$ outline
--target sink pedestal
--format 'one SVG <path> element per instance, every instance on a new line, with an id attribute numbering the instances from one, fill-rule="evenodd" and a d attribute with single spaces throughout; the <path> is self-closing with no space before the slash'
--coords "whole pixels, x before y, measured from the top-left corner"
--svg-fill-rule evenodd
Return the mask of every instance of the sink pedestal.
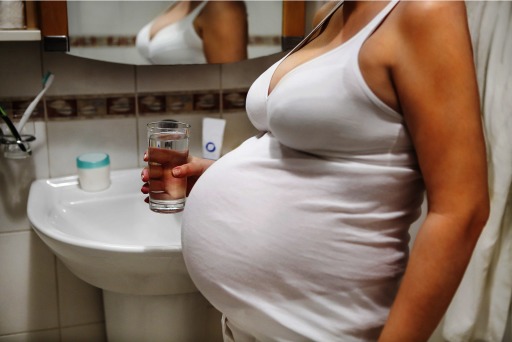
<path id="1" fill-rule="evenodd" d="M 211 342 L 222 341 L 221 324 L 221 314 L 198 292 L 168 295 L 135 295 L 119 293 L 103 290 L 107 337 L 109 342 L 137 342 L 142 341 L 161 342 L 187 342 L 206 341 Z"/>

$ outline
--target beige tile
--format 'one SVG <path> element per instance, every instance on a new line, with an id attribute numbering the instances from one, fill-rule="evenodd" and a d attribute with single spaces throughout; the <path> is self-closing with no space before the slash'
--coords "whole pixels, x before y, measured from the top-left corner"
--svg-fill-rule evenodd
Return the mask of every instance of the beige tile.
<path id="1" fill-rule="evenodd" d="M 222 65 L 221 78 L 221 85 L 223 89 L 244 88 L 248 88 L 260 74 L 277 61 L 284 54 L 280 53 L 275 55 L 249 60 L 237 63 L 228 64 Z"/>
<path id="2" fill-rule="evenodd" d="M 191 65 L 169 66 L 159 66 L 153 65 L 151 66 L 137 66 L 137 90 L 139 93 L 152 92 L 191 91 L 192 90 L 208 90 L 220 88 L 220 65 Z"/>
<path id="3" fill-rule="evenodd" d="M 51 71 L 55 76 L 52 86 L 45 94 L 49 96 L 58 95 L 75 95 L 108 94 L 114 94 L 135 93 L 135 86 L 134 67 L 129 65 L 97 61 L 68 55 L 64 53 L 52 52 L 43 53 L 43 62 L 45 66 L 45 70 Z"/>
<path id="4" fill-rule="evenodd" d="M 0 85 L 0 97 L 29 97 L 36 96 L 42 88 L 42 75 L 44 74 L 41 69 L 40 57 L 41 55 L 39 42 L 0 42 L 0 74 L 2 78 Z"/>
<path id="5" fill-rule="evenodd" d="M 30 158 L 18 160 L 6 159 L 2 155 L 0 158 L 0 186 L 1 190 L 0 203 L 0 232 L 5 232 L 23 230 L 29 230 L 30 226 L 26 216 L 27 202 L 30 186 L 35 177 L 34 167 L 34 159 Z"/>
<path id="6" fill-rule="evenodd" d="M 49 177 L 48 150 L 47 142 L 46 129 L 46 123 L 39 121 L 37 122 L 28 122 L 25 126 L 23 130 L 24 133 L 31 134 L 36 137 L 35 141 L 31 143 L 32 153 L 32 157 L 34 161 L 35 173 L 35 177 L 38 179 L 45 178 Z"/>
<path id="7" fill-rule="evenodd" d="M 0 342 L 55 342 L 60 340 L 59 329 L 53 329 L 51 330 L 40 331 L 32 332 L 27 332 L 15 334 L 7 335 L 0 336 Z"/>
<path id="8" fill-rule="evenodd" d="M 222 333 L 222 324 L 221 322 L 222 318 L 222 314 L 211 305 L 208 305 L 206 315 L 206 325 L 207 323 L 206 331 L 206 337 L 209 342 L 223 342 Z"/>
<path id="9" fill-rule="evenodd" d="M 58 324 L 57 299 L 57 290 L 55 278 L 55 263 L 54 256 L 34 232 L 26 231 L 27 232 L 7 233 L 0 234 L 0 287 L 2 294 L 0 298 L 0 335 L 37 330 L 56 328 Z"/>
<path id="10" fill-rule="evenodd" d="M 226 124 L 225 133 L 222 151 L 222 155 L 223 155 L 236 148 L 243 142 L 249 138 L 257 134 L 258 132 L 249 120 L 245 112 L 239 112 L 235 113 L 225 113 L 221 116 L 226 120 Z"/>
<path id="11" fill-rule="evenodd" d="M 62 335 L 61 342 L 105 342 L 107 341 L 105 329 L 105 325 L 102 323 L 95 323 L 97 324 L 92 324 L 70 327 L 62 329 Z"/>
<path id="12" fill-rule="evenodd" d="M 138 155 L 137 152 L 137 139 L 136 118 L 120 118 L 118 119 L 78 120 L 70 121 L 52 121 L 48 123 L 48 140 L 50 171 L 51 177 L 55 177 L 76 174 L 76 157 L 82 153 L 93 152 L 104 152 L 109 154 L 111 163 L 111 170 L 132 168 L 137 166 Z"/>
<path id="13" fill-rule="evenodd" d="M 78 278 L 61 262 L 57 260 L 57 277 L 59 285 L 59 295 L 60 320 L 61 326 L 66 327 L 94 323 L 103 322 L 104 318 L 102 296 L 102 290 L 91 285 Z"/>
<path id="14" fill-rule="evenodd" d="M 33 135 L 37 138 L 31 144 L 33 155 L 25 159 L 7 159 L 0 152 L 0 188 L 2 189 L 0 199 L 0 232 L 16 231 L 21 230 L 30 230 L 30 225 L 26 217 L 27 202 L 30 186 L 35 179 L 47 177 L 49 173 L 48 166 L 48 155 L 46 145 L 46 135 L 45 124 L 42 122 L 28 122 L 25 126 L 23 133 Z"/>

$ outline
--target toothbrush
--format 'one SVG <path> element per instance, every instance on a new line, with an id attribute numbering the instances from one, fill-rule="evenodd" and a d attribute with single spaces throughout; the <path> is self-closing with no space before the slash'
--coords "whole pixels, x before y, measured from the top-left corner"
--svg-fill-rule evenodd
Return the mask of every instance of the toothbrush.
<path id="1" fill-rule="evenodd" d="M 14 125 L 3 109 L 4 108 L 0 107 L 0 115 L 4 121 L 7 125 L 13 136 L 16 140 L 16 142 L 19 147 L 23 152 L 27 152 L 27 150 L 23 142 L 22 138 Z"/>
<path id="2" fill-rule="evenodd" d="M 17 128 L 19 132 L 21 132 L 24 126 L 32 114 L 33 111 L 43 95 L 51 85 L 53 81 L 54 77 L 54 76 L 51 72 L 47 72 L 43 78 L 43 88 L 39 94 L 36 97 L 29 105 L 22 116 L 22 117 L 18 123 Z"/>

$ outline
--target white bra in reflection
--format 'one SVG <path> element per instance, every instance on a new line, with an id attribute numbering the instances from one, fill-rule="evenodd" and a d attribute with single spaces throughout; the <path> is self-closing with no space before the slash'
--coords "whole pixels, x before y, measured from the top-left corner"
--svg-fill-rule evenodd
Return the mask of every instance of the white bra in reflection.
<path id="1" fill-rule="evenodd" d="M 153 64 L 199 64 L 206 63 L 206 59 L 203 51 L 203 42 L 196 32 L 193 24 L 195 19 L 208 1 L 204 1 L 185 17 L 179 21 L 171 24 L 157 32 L 154 37 L 150 40 L 150 31 L 153 21 L 145 25 L 139 32 L 136 39 L 136 46 L 140 54 Z"/>

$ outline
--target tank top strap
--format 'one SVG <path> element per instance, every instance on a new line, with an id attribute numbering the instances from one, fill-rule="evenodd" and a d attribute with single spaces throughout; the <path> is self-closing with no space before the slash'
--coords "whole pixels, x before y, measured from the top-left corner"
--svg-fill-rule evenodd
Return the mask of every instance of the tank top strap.
<path id="1" fill-rule="evenodd" d="M 357 35 L 361 43 L 365 41 L 378 27 L 385 19 L 387 16 L 393 9 L 400 0 L 391 0 L 389 4 L 374 17 Z M 308 43 L 313 36 L 317 33 L 317 31 L 322 29 L 324 25 L 328 22 L 333 14 L 344 4 L 345 0 L 340 0 L 321 21 L 317 26 L 313 28 L 309 34 L 298 44 L 294 48 L 289 51 L 287 55 L 289 55 L 298 50 Z"/>
<path id="2" fill-rule="evenodd" d="M 361 44 L 369 38 L 385 19 L 397 4 L 398 4 L 399 0 L 391 0 L 391 2 L 387 5 L 363 28 L 358 36 L 358 40 Z"/>
<path id="3" fill-rule="evenodd" d="M 191 22 L 195 20 L 195 19 L 206 5 L 208 1 L 202 1 L 201 4 L 200 4 L 187 15 L 186 20 Z"/>
<path id="4" fill-rule="evenodd" d="M 312 30 L 294 47 L 287 53 L 287 56 L 293 53 L 301 48 L 308 43 L 313 36 L 318 32 L 316 31 L 322 30 L 324 26 L 330 19 L 332 15 L 336 12 L 338 8 L 342 6 L 345 1 L 346 0 L 340 0 L 330 11 Z"/>

